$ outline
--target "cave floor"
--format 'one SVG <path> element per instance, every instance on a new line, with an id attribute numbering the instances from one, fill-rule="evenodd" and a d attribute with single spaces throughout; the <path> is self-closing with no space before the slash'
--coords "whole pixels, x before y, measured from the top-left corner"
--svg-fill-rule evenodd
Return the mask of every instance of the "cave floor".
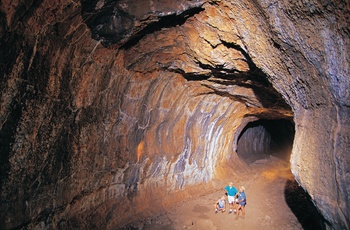
<path id="1" fill-rule="evenodd" d="M 215 190 L 207 191 L 205 195 L 200 195 L 189 200 L 183 201 L 165 212 L 157 216 L 139 223 L 130 229 L 158 230 L 199 229 L 206 229 L 211 230 L 218 229 L 222 230 L 235 228 L 246 229 L 318 229 L 318 222 L 307 203 L 312 203 L 306 197 L 301 187 L 296 183 L 290 170 L 289 163 L 272 157 L 269 160 L 257 162 L 250 166 L 251 170 L 245 174 L 241 181 L 233 182 L 237 188 L 241 185 L 245 186 L 247 198 L 246 213 L 244 218 L 227 212 L 214 214 L 214 204 L 225 192 L 222 188 Z"/>

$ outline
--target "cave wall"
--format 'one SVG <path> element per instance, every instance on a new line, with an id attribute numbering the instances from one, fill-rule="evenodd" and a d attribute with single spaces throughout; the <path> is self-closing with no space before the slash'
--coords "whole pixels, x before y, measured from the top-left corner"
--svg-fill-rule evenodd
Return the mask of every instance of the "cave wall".
<path id="1" fill-rule="evenodd" d="M 0 47 L 1 99 L 0 121 L 1 163 L 1 213 L 0 224 L 6 228 L 24 227 L 31 228 L 78 228 L 92 226 L 111 229 L 132 219 L 130 213 L 147 212 L 166 203 L 167 194 L 236 173 L 220 170 L 223 166 L 242 165 L 236 154 L 239 135 L 248 123 L 260 119 L 289 119 L 295 123 L 295 135 L 291 159 L 292 171 L 300 185 L 308 192 L 331 228 L 349 228 L 350 195 L 347 189 L 349 182 L 349 78 L 349 4 L 343 1 L 330 2 L 322 1 L 271 2 L 259 1 L 186 1 L 176 4 L 170 1 L 17 1 L 1 1 Z M 151 197 L 165 198 L 163 202 Z"/>

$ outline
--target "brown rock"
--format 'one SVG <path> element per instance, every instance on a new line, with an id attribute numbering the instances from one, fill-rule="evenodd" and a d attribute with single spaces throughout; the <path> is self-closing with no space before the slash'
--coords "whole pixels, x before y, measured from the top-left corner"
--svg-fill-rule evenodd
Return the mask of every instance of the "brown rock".
<path id="1" fill-rule="evenodd" d="M 330 228 L 345 229 L 350 227 L 349 212 L 349 124 L 349 7 L 343 2 L 284 1 L 272 3 L 261 1 L 164 1 L 47 1 L 38 2 L 28 1 L 2 1 L 0 5 L 0 87 L 0 154 L 1 183 L 0 226 L 7 228 L 75 228 L 92 227 L 114 229 L 156 212 L 160 208 L 171 205 L 193 193 L 193 186 L 214 186 L 216 180 L 235 176 L 239 170 L 247 167 L 247 161 L 260 159 L 260 154 L 268 154 L 277 149 L 290 154 L 291 169 L 296 179 L 309 194 Z M 250 128 L 255 121 L 258 125 Z M 277 126 L 285 129 L 272 129 Z"/>

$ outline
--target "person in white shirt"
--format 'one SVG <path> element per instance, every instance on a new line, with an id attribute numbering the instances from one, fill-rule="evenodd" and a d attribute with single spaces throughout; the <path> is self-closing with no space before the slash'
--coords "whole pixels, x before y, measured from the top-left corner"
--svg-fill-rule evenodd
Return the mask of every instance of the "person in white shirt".
<path id="1" fill-rule="evenodd" d="M 223 212 L 221 213 L 225 212 L 226 200 L 224 196 L 223 196 L 215 203 L 214 207 L 215 205 L 215 213 L 217 213 L 219 211 Z"/>

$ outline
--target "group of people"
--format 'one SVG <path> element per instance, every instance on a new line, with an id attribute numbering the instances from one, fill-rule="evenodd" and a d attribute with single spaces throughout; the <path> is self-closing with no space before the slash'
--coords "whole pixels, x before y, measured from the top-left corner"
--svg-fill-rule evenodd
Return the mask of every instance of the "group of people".
<path id="1" fill-rule="evenodd" d="M 228 203 L 229 205 L 229 213 L 230 213 L 234 212 L 238 217 L 240 211 L 242 212 L 242 216 L 245 216 L 245 211 L 246 199 L 245 188 L 241 185 L 238 191 L 235 187 L 234 187 L 232 182 L 230 182 L 229 185 L 224 188 L 226 190 Z M 219 212 L 217 211 L 225 212 L 226 208 L 226 201 L 225 196 L 222 196 L 215 204 L 215 213 Z"/>

